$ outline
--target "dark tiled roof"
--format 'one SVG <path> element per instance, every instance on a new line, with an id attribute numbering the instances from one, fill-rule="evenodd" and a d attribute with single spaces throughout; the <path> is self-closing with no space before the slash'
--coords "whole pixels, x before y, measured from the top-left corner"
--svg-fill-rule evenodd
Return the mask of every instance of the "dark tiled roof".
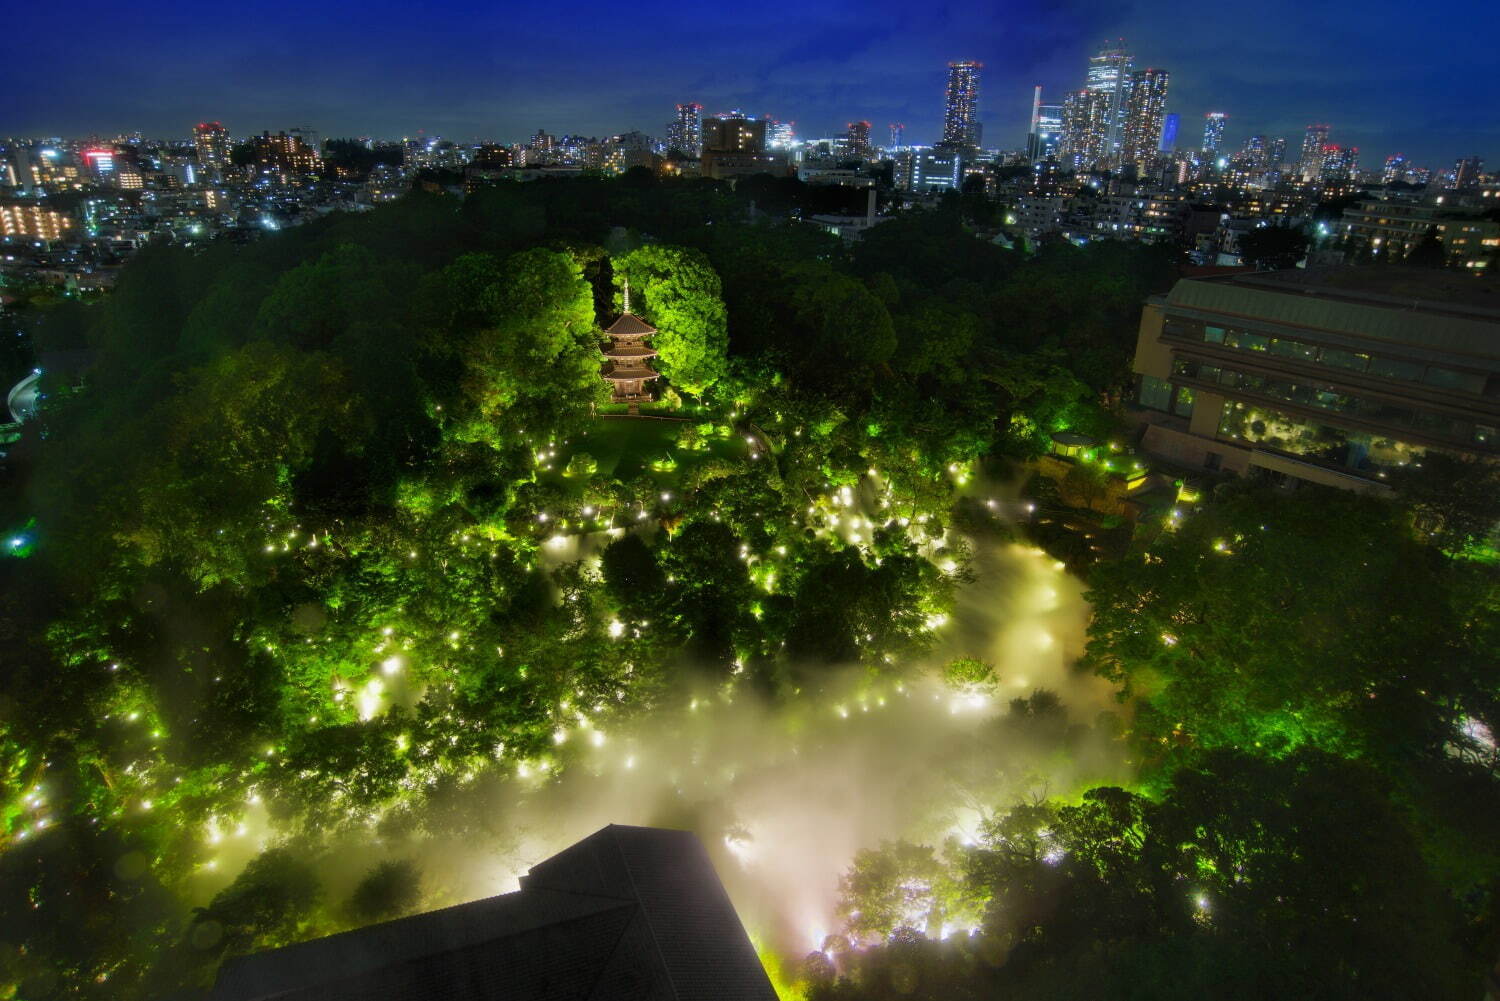
<path id="1" fill-rule="evenodd" d="M 775 1001 L 775 993 L 701 843 L 689 832 L 611 825 L 532 868 L 519 891 L 225 963 L 212 997 L 216 1001 L 408 1001 L 479 1001 Z"/>
<path id="2" fill-rule="evenodd" d="M 632 335 L 653 334 L 658 331 L 634 314 L 626 313 L 620 316 L 605 332 L 610 335 Z"/>

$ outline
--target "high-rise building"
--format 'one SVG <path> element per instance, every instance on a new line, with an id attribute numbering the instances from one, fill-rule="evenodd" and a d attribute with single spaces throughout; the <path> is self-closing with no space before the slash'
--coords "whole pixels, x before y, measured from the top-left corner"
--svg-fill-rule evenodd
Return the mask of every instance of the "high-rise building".
<path id="1" fill-rule="evenodd" d="M 1059 159 L 1075 170 L 1094 169 L 1105 161 L 1108 155 L 1108 126 L 1111 105 L 1109 94 L 1084 88 L 1068 94 L 1062 107 L 1062 134 L 1059 145 Z"/>
<path id="2" fill-rule="evenodd" d="M 1249 137 L 1240 155 L 1250 168 L 1257 171 L 1265 169 L 1268 155 L 1264 135 L 1258 134 Z"/>
<path id="3" fill-rule="evenodd" d="M 666 139 L 668 152 L 690 157 L 701 157 L 703 145 L 702 126 L 702 105 L 694 102 L 677 104 L 675 118 L 668 124 Z"/>
<path id="4" fill-rule="evenodd" d="M 1041 86 L 1036 86 L 1034 91 L 1031 126 L 1028 136 L 1027 152 L 1028 158 L 1035 162 L 1057 158 L 1063 129 L 1063 110 L 1061 105 L 1046 105 L 1041 103 Z"/>
<path id="5" fill-rule="evenodd" d="M 1288 141 L 1285 137 L 1276 137 L 1271 140 L 1268 150 L 1268 164 L 1273 169 L 1280 170 L 1285 163 Z"/>
<path id="6" fill-rule="evenodd" d="M 1304 182 L 1312 182 L 1318 180 L 1323 168 L 1323 148 L 1328 145 L 1330 127 L 1325 124 L 1314 124 L 1308 126 L 1305 132 L 1301 153 L 1296 172 Z"/>
<path id="7" fill-rule="evenodd" d="M 736 112 L 702 120 L 702 146 L 704 152 L 761 154 L 766 146 L 766 124 L 764 120 L 749 118 Z"/>
<path id="8" fill-rule="evenodd" d="M 1222 146 L 1228 115 L 1222 112 L 1210 112 L 1205 117 L 1202 145 L 1201 149 L 1205 154 L 1214 155 L 1218 153 Z"/>
<path id="9" fill-rule="evenodd" d="M 871 132 L 872 124 L 868 121 L 848 122 L 843 144 L 845 155 L 850 157 L 869 158 L 874 154 L 871 143 Z"/>
<path id="10" fill-rule="evenodd" d="M 889 149 L 898 149 L 904 145 L 904 123 L 889 123 Z"/>
<path id="11" fill-rule="evenodd" d="M 1334 143 L 1324 146 L 1322 164 L 1318 180 L 1324 183 L 1337 184 L 1352 181 L 1358 173 L 1358 147 L 1344 147 Z"/>
<path id="12" fill-rule="evenodd" d="M 321 165 L 321 160 L 317 153 L 298 137 L 281 132 L 274 136 L 266 132 L 252 138 L 254 163 L 259 171 L 277 171 L 287 174 L 306 174 L 316 172 Z"/>
<path id="13" fill-rule="evenodd" d="M 1169 76 L 1168 71 L 1151 68 L 1131 73 L 1127 106 L 1127 112 L 1120 157 L 1121 166 L 1133 164 L 1143 173 L 1156 157 L 1160 146 L 1164 125 L 1164 110 Z"/>
<path id="14" fill-rule="evenodd" d="M 1162 153 L 1170 153 L 1175 150 L 1180 123 L 1180 115 L 1175 113 L 1169 113 L 1164 116 L 1161 138 L 1158 149 Z"/>
<path id="15" fill-rule="evenodd" d="M 796 146 L 798 142 L 795 131 L 795 122 L 787 122 L 773 121 L 768 124 L 767 135 L 767 146 L 771 149 L 789 150 Z"/>
<path id="16" fill-rule="evenodd" d="M 971 152 L 979 148 L 981 140 L 981 128 L 978 116 L 978 104 L 981 63 L 973 61 L 950 62 L 945 99 L 944 130 L 940 147 Z"/>
<path id="17" fill-rule="evenodd" d="M 1478 155 L 1458 159 L 1455 164 L 1453 188 L 1457 190 L 1471 190 L 1477 188 L 1479 183 L 1479 177 L 1483 169 L 1483 160 Z"/>
<path id="18" fill-rule="evenodd" d="M 1397 153 L 1385 158 L 1382 174 L 1382 183 L 1389 184 L 1399 181 L 1403 181 L 1407 167 L 1407 159 L 1403 154 Z"/>
<path id="19" fill-rule="evenodd" d="M 1106 102 L 1105 114 L 1104 157 L 1120 151 L 1133 65 L 1133 59 L 1122 38 L 1112 42 L 1106 42 L 1095 56 L 1090 58 L 1087 75 L 1086 90 L 1104 96 Z"/>
<path id="20" fill-rule="evenodd" d="M 704 176 L 719 178 L 761 173 L 782 173 L 787 169 L 785 154 L 768 154 L 766 150 L 767 120 L 747 117 L 739 111 L 703 119 L 702 172 Z"/>
<path id="21" fill-rule="evenodd" d="M 200 123 L 194 128 L 195 152 L 199 166 L 207 171 L 222 170 L 230 164 L 230 140 L 228 132 L 219 121 Z"/>

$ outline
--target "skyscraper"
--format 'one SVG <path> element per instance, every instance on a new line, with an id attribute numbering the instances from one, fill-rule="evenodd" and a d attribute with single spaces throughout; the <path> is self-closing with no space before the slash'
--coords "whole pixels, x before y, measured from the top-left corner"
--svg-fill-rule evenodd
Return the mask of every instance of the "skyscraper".
<path id="1" fill-rule="evenodd" d="M 1266 167 L 1267 159 L 1266 141 L 1264 135 L 1257 134 L 1250 136 L 1241 152 L 1240 157 L 1251 170 L 1259 171 Z"/>
<path id="2" fill-rule="evenodd" d="M 1454 189 L 1462 191 L 1477 188 L 1479 183 L 1479 176 L 1483 169 L 1483 159 L 1475 155 L 1456 160 L 1454 171 Z"/>
<path id="3" fill-rule="evenodd" d="M 871 132 L 872 124 L 868 121 L 848 122 L 845 140 L 845 152 L 852 157 L 869 158 L 873 153 L 871 142 Z"/>
<path id="4" fill-rule="evenodd" d="M 1164 111 L 1169 75 L 1165 70 L 1150 68 L 1131 73 L 1120 159 L 1121 166 L 1133 164 L 1142 172 L 1148 169 L 1158 153 L 1164 125 Z"/>
<path id="5" fill-rule="evenodd" d="M 1180 122 L 1180 115 L 1175 113 L 1169 113 L 1164 116 L 1161 137 L 1158 150 L 1163 153 L 1170 153 L 1175 151 Z"/>
<path id="6" fill-rule="evenodd" d="M 940 147 L 970 152 L 978 149 L 981 141 L 981 128 L 978 117 L 978 101 L 981 64 L 975 61 L 950 62 L 945 99 L 944 130 Z"/>
<path id="7" fill-rule="evenodd" d="M 1382 173 L 1382 183 L 1389 184 L 1404 180 L 1407 166 L 1407 158 L 1402 154 L 1398 153 L 1387 157 L 1384 162 Z"/>
<path id="8" fill-rule="evenodd" d="M 1112 43 L 1106 42 L 1095 56 L 1090 58 L 1087 76 L 1086 89 L 1106 98 L 1105 114 L 1104 157 L 1113 154 L 1120 149 L 1133 63 L 1133 59 L 1121 38 Z"/>
<path id="9" fill-rule="evenodd" d="M 1285 137 L 1276 137 L 1271 140 L 1268 151 L 1268 163 L 1271 168 L 1279 171 L 1285 163 L 1288 141 Z"/>
<path id="10" fill-rule="evenodd" d="M 676 115 L 667 128 L 667 141 L 668 151 L 691 157 L 700 157 L 702 152 L 702 105 L 690 102 L 676 105 Z"/>
<path id="11" fill-rule="evenodd" d="M 1059 154 L 1059 148 L 1063 127 L 1063 114 L 1061 105 L 1045 105 L 1041 103 L 1042 88 L 1038 85 L 1034 90 L 1032 114 L 1030 131 L 1028 135 L 1027 156 L 1033 161 L 1055 159 Z"/>
<path id="12" fill-rule="evenodd" d="M 196 156 L 200 167 L 207 169 L 221 169 L 229 165 L 230 142 L 228 132 L 220 122 L 206 122 L 197 124 L 194 130 Z"/>
<path id="13" fill-rule="evenodd" d="M 1328 143 L 1330 128 L 1327 124 L 1314 124 L 1308 126 L 1305 132 L 1301 153 L 1296 173 L 1306 182 L 1312 182 L 1318 180 L 1321 174 L 1323 165 L 1323 149 Z"/>
<path id="14" fill-rule="evenodd" d="M 1205 117 L 1202 146 L 1202 152 L 1211 156 L 1218 153 L 1222 146 L 1224 133 L 1228 115 L 1222 112 L 1210 112 Z"/>
<path id="15" fill-rule="evenodd" d="M 774 149 L 789 150 L 796 146 L 795 122 L 772 121 L 768 124 L 767 137 L 767 148 Z"/>
<path id="16" fill-rule="evenodd" d="M 1336 184 L 1353 180 L 1358 172 L 1358 147 L 1344 147 L 1334 143 L 1323 146 L 1321 168 L 1317 179 L 1322 182 Z"/>
<path id="17" fill-rule="evenodd" d="M 1084 89 L 1068 93 L 1062 108 L 1062 134 L 1059 146 L 1059 159 L 1075 170 L 1094 169 L 1106 160 L 1108 153 L 1108 125 L 1111 105 L 1109 95 L 1103 92 Z"/>
<path id="18" fill-rule="evenodd" d="M 888 127 L 889 129 L 889 148 L 894 149 L 901 148 L 904 144 L 904 123 L 890 123 Z"/>

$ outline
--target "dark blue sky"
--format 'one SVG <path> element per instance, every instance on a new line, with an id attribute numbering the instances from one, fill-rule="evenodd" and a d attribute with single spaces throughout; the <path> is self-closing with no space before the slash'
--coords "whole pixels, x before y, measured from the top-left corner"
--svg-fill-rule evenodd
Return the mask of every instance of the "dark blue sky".
<path id="1" fill-rule="evenodd" d="M 1197 145 L 1204 112 L 1219 109 L 1232 115 L 1226 138 L 1235 145 L 1252 132 L 1289 136 L 1294 149 L 1308 121 L 1329 121 L 1335 142 L 1358 144 L 1367 167 L 1398 151 L 1437 168 L 1473 152 L 1500 168 L 1499 4 L 1459 0 L 1437 6 L 1380 0 L 1357 5 L 1310 1 L 1081 3 L 1076 0 L 954 3 L 941 0 L 736 3 L 605 2 L 466 5 L 451 0 L 218 4 L 169 0 L 144 5 L 86 0 L 66 7 L 19 4 L 7 15 L 0 135 L 105 134 L 139 129 L 150 135 L 185 136 L 194 121 L 220 118 L 234 134 L 304 125 L 332 135 L 398 136 L 423 130 L 459 140 L 524 138 L 537 128 L 600 135 L 635 128 L 660 136 L 675 101 L 698 100 L 711 111 L 734 107 L 796 121 L 802 137 L 834 134 L 850 119 L 869 119 L 882 139 L 886 122 L 905 121 L 908 141 L 931 142 L 938 133 L 947 60 L 974 57 L 985 63 L 981 102 L 986 145 L 1022 146 L 1034 83 L 1052 100 L 1081 84 L 1087 57 L 1102 38 L 1125 36 L 1138 62 L 1172 71 L 1167 109 L 1183 115 L 1179 145 Z"/>

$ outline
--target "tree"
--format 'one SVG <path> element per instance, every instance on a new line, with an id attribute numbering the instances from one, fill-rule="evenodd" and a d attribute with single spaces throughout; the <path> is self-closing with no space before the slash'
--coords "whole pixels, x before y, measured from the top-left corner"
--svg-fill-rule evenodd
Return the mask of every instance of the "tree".
<path id="1" fill-rule="evenodd" d="M 1241 259 L 1263 270 L 1281 270 L 1294 267 L 1306 254 L 1310 241 L 1308 235 L 1302 229 L 1285 226 L 1261 226 L 1242 234 L 1238 240 Z"/>
<path id="2" fill-rule="evenodd" d="M 1445 248 L 1437 232 L 1436 227 L 1430 227 L 1421 240 L 1410 250 L 1404 259 L 1406 266 L 1440 269 L 1447 265 L 1447 256 Z"/>
<path id="3" fill-rule="evenodd" d="M 1457 721 L 1452 702 L 1479 683 L 1472 671 L 1476 658 L 1455 618 L 1452 575 L 1441 555 L 1411 539 L 1397 511 L 1384 502 L 1332 490 L 1302 490 L 1291 496 L 1268 490 L 1247 489 L 1229 494 L 1159 537 L 1143 556 L 1097 566 L 1087 596 L 1094 609 L 1084 663 L 1139 695 L 1136 730 L 1148 753 L 1158 757 L 1173 745 L 1260 747 L 1269 753 L 1308 744 L 1338 753 L 1399 760 L 1406 752 L 1435 752 Z"/>
<path id="4" fill-rule="evenodd" d="M 1415 514 L 1418 528 L 1442 548 L 1457 551 L 1484 542 L 1494 534 L 1500 519 L 1500 466 L 1482 456 L 1461 457 L 1434 450 L 1426 453 L 1418 460 L 1390 471 L 1390 482 L 1400 498 Z"/>
<path id="5" fill-rule="evenodd" d="M 415 910 L 421 899 L 421 874 L 415 863 L 410 860 L 389 860 L 374 867 L 362 878 L 348 901 L 347 910 L 354 919 L 362 923 L 371 923 L 399 917 Z"/>
<path id="6" fill-rule="evenodd" d="M 290 848 L 272 848 L 253 858 L 230 885 L 215 896 L 209 905 L 198 912 L 188 935 L 202 939 L 217 938 L 217 953 L 236 955 L 286 944 L 294 939 L 300 929 L 315 920 L 325 893 L 311 865 Z"/>
<path id="7" fill-rule="evenodd" d="M 613 260 L 616 279 L 631 282 L 631 307 L 659 330 L 653 340 L 662 373 L 687 392 L 702 394 L 725 374 L 727 343 L 727 320 L 719 277 L 700 251 L 651 243 Z"/>
<path id="8" fill-rule="evenodd" d="M 840 911 L 846 931 L 854 938 L 883 940 L 901 927 L 936 936 L 943 928 L 948 900 L 957 890 L 954 878 L 934 855 L 930 847 L 902 841 L 888 842 L 879 848 L 859 851 L 848 871 L 840 878 Z"/>

